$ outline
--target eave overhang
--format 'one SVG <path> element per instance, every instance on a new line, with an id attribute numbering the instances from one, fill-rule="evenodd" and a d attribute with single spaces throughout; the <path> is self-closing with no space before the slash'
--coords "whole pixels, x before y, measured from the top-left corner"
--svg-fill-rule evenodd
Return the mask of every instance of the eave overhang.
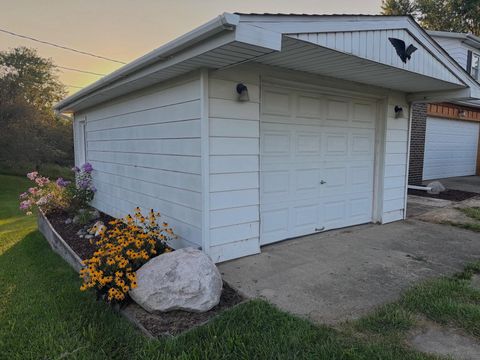
<path id="1" fill-rule="evenodd" d="M 480 99 L 479 85 L 424 31 L 410 17 L 348 16 L 312 16 L 307 18 L 296 16 L 260 16 L 229 14 L 225 13 L 204 25 L 136 60 L 62 101 L 54 108 L 60 112 L 76 112 L 126 94 L 202 68 L 222 69 L 248 62 L 256 62 L 278 67 L 323 75 L 405 92 L 409 94 L 411 101 L 444 101 Z M 417 60 L 404 64 L 393 56 L 387 40 L 389 33 L 423 48 L 417 54 L 429 58 L 423 62 Z M 364 45 L 359 42 L 360 50 L 353 49 L 351 43 L 344 48 L 330 40 L 321 41 L 317 39 L 340 33 L 365 42 L 365 51 L 361 50 Z M 387 50 L 382 58 L 382 49 Z M 367 52 L 370 45 L 372 52 Z"/>

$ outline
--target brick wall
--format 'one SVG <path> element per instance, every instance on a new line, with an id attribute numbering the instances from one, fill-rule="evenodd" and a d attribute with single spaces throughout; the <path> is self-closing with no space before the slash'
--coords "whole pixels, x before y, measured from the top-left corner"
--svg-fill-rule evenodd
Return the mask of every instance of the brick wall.
<path id="1" fill-rule="evenodd" d="M 427 109 L 427 104 L 417 104 L 413 106 L 412 117 L 412 123 L 411 132 L 410 149 L 409 170 L 408 183 L 411 185 L 421 185 L 422 183 L 424 158 L 425 138 L 426 127 Z"/>

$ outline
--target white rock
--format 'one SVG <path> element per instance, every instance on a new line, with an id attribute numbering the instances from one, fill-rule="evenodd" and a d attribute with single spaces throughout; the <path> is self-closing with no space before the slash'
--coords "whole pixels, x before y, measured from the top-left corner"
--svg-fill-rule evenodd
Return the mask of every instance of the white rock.
<path id="1" fill-rule="evenodd" d="M 136 273 L 138 287 L 130 291 L 130 297 L 148 312 L 165 312 L 175 310 L 181 310 L 195 312 L 204 312 L 209 310 L 219 303 L 223 285 L 222 278 L 217 268 L 210 258 L 202 252 L 193 248 L 184 248 L 155 257 L 142 266 Z"/>
<path id="2" fill-rule="evenodd" d="M 437 181 L 434 181 L 428 184 L 426 185 L 432 189 L 427 191 L 429 194 L 440 194 L 440 193 L 445 191 L 446 189 L 441 182 Z"/>

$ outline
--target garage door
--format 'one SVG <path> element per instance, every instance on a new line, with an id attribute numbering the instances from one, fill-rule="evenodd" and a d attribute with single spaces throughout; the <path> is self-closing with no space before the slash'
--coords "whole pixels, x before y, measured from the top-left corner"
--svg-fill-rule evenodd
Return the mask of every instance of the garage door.
<path id="1" fill-rule="evenodd" d="M 261 245 L 281 240 L 325 230 L 370 222 L 372 218 L 374 159 L 374 136 L 376 105 L 370 101 L 271 87 L 266 87 L 262 92 L 260 189 Z"/>
<path id="2" fill-rule="evenodd" d="M 424 180 L 461 176 L 475 175 L 476 170 L 477 152 L 479 132 L 479 123 L 463 121 L 435 118 L 427 118 L 423 175 Z"/>

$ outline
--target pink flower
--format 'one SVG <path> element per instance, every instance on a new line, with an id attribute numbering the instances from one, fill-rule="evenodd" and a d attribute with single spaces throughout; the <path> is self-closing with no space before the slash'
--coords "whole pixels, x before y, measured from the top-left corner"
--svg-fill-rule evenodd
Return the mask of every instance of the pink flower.
<path id="1" fill-rule="evenodd" d="M 50 182 L 50 180 L 48 178 L 44 177 L 37 177 L 36 179 L 35 177 L 35 182 L 36 182 L 38 186 L 42 187 Z"/>
<path id="2" fill-rule="evenodd" d="M 30 200 L 25 200 L 20 203 L 20 209 L 23 210 L 28 210 L 26 209 L 30 208 L 31 204 Z"/>
<path id="3" fill-rule="evenodd" d="M 19 198 L 22 200 L 27 198 L 28 197 L 28 193 L 27 192 L 23 192 L 25 193 L 20 194 Z"/>
<path id="4" fill-rule="evenodd" d="M 32 188 L 34 187 L 30 188 L 29 187 L 28 191 L 30 194 L 35 195 L 37 194 L 39 190 L 38 188 Z"/>
<path id="5" fill-rule="evenodd" d="M 44 196 L 40 198 L 36 203 L 36 205 L 41 206 L 46 204 L 48 200 L 47 197 Z"/>
<path id="6" fill-rule="evenodd" d="M 36 171 L 32 171 L 34 172 L 31 172 L 27 174 L 27 178 L 33 181 L 38 175 L 38 172 Z"/>

